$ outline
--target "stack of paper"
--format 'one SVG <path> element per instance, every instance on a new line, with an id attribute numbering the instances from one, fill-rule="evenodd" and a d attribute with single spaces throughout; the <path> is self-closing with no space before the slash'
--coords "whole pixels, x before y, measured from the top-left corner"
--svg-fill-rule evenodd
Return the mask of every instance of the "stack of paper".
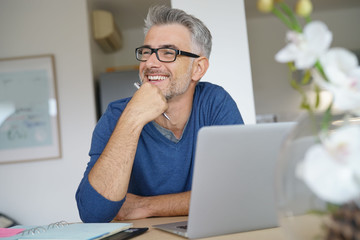
<path id="1" fill-rule="evenodd" d="M 54 224 L 47 226 L 25 226 L 19 225 L 11 228 L 5 229 L 0 229 L 0 233 L 4 237 L 0 240 L 15 240 L 38 239 L 65 239 L 90 240 L 101 239 L 112 235 L 119 232 L 128 229 L 133 225 L 130 223 L 72 223 L 74 224 L 58 225 Z M 16 232 L 21 230 L 17 235 Z M 15 233 L 16 235 L 12 235 Z"/>

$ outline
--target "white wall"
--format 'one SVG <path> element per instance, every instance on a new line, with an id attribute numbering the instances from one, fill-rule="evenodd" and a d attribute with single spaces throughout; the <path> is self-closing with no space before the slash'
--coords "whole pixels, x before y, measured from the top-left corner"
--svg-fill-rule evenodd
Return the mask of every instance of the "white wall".
<path id="1" fill-rule="evenodd" d="M 202 20 L 211 31 L 213 38 L 213 46 L 210 58 L 210 68 L 202 80 L 211 82 L 223 86 L 229 92 L 236 102 L 246 124 L 255 123 L 255 111 L 251 73 L 247 36 L 246 23 L 243 0 L 224 0 L 220 1 L 214 0 L 172 0 L 171 3 L 173 8 L 180 8 Z"/>
<path id="2" fill-rule="evenodd" d="M 268 114 L 273 113 L 277 115 L 280 121 L 295 120 L 302 111 L 298 110 L 301 100 L 299 94 L 290 87 L 288 71 L 286 64 L 277 63 L 274 59 L 274 55 L 285 46 L 285 35 L 287 30 L 283 24 L 276 18 L 272 15 L 265 15 L 255 18 L 248 18 L 247 23 L 253 81 L 254 86 L 255 106 L 257 114 Z M 320 20 L 325 22 L 333 33 L 333 40 L 332 47 L 344 47 L 350 50 L 360 49 L 360 28 L 357 26 L 360 21 L 360 8 L 354 8 L 350 9 L 342 9 L 322 11 L 313 10 L 312 20 Z"/>
<path id="3" fill-rule="evenodd" d="M 62 152 L 62 159 L 12 164 L 0 164 L 0 212 L 7 214 L 23 224 L 45 224 L 61 220 L 71 221 L 80 221 L 75 201 L 75 191 L 85 169 L 88 159 L 87 155 L 89 148 L 92 131 L 95 125 L 95 112 L 94 95 L 90 54 L 86 0 L 31 0 L 0 0 L 0 58 L 46 54 L 54 54 L 56 72 L 59 106 Z"/>

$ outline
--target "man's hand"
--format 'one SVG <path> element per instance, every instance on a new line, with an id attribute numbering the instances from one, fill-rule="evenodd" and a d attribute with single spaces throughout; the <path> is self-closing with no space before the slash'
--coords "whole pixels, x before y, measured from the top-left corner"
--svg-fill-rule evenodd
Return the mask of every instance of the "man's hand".
<path id="1" fill-rule="evenodd" d="M 152 84 L 148 83 L 143 83 L 139 90 L 135 92 L 127 107 L 130 110 L 135 113 L 136 117 L 140 118 L 145 120 L 145 123 L 149 122 L 153 120 L 167 110 L 168 106 L 167 102 L 160 89 L 156 86 Z"/>
<path id="2" fill-rule="evenodd" d="M 147 206 L 147 198 L 128 193 L 126 196 L 126 200 L 122 207 L 115 218 L 115 220 L 128 220 L 146 218 L 150 216 L 148 212 L 148 210 L 146 210 Z"/>
<path id="3" fill-rule="evenodd" d="M 190 196 L 190 192 L 183 192 L 185 193 L 172 194 L 156 196 L 149 197 L 145 197 L 139 196 L 129 193 L 126 196 L 126 200 L 114 220 L 129 220 L 145 218 L 155 216 L 181 216 L 188 215 L 189 207 Z"/>

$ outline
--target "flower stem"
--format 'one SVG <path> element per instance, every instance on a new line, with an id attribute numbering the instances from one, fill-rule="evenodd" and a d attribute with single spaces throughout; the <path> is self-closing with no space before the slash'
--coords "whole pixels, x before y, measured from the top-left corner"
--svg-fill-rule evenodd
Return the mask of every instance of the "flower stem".
<path id="1" fill-rule="evenodd" d="M 309 104 L 307 96 L 305 92 L 302 88 L 297 82 L 297 80 L 291 77 L 290 80 L 291 78 L 290 84 L 295 90 L 299 92 L 302 97 L 302 101 L 300 107 L 300 108 L 304 109 L 310 113 L 312 112 L 312 109 L 310 104 Z"/>
<path id="2" fill-rule="evenodd" d="M 301 82 L 302 85 L 306 85 L 310 83 L 311 78 L 311 74 L 310 70 L 306 70 L 304 74 L 303 78 Z"/>
<path id="3" fill-rule="evenodd" d="M 320 98 L 320 90 L 319 86 L 315 84 L 314 89 L 316 97 L 315 105 L 315 109 L 317 109 L 319 107 L 321 99 Z"/>
<path id="4" fill-rule="evenodd" d="M 292 23 L 289 20 L 281 11 L 276 8 L 273 8 L 272 11 L 273 14 L 277 17 L 289 28 L 293 30 L 295 30 Z"/>
<path id="5" fill-rule="evenodd" d="M 293 25 L 292 29 L 300 33 L 302 32 L 301 26 L 299 24 L 292 10 L 290 9 L 288 5 L 282 2 L 280 2 L 279 5 L 282 10 L 287 14 L 290 20 L 292 27 Z"/>

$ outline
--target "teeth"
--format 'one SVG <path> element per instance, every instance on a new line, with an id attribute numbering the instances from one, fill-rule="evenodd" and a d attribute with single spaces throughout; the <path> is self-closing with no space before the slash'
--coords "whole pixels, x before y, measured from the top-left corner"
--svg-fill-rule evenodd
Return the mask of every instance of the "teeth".
<path id="1" fill-rule="evenodd" d="M 151 80 L 164 80 L 167 78 L 164 76 L 160 76 L 156 75 L 158 76 L 148 76 L 148 79 Z"/>

